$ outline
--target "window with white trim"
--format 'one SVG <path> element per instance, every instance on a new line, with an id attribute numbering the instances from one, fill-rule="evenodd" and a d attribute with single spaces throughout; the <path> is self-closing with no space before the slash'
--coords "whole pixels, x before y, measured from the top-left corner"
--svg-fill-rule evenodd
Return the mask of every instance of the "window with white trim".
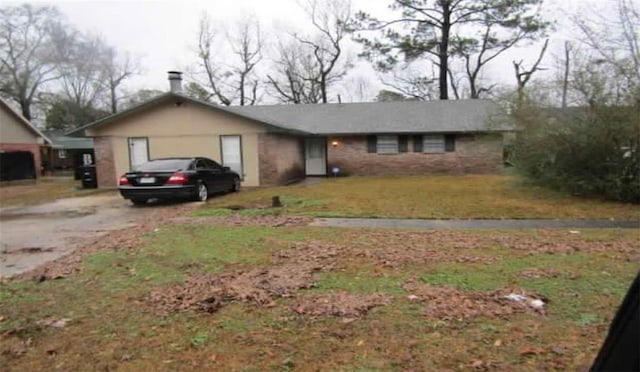
<path id="1" fill-rule="evenodd" d="M 377 138 L 376 149 L 377 147 L 377 153 L 386 154 L 398 153 L 398 136 L 386 135 L 378 135 Z"/>
<path id="2" fill-rule="evenodd" d="M 440 153 L 445 152 L 445 136 L 438 134 L 436 135 L 423 135 L 423 153 Z"/>

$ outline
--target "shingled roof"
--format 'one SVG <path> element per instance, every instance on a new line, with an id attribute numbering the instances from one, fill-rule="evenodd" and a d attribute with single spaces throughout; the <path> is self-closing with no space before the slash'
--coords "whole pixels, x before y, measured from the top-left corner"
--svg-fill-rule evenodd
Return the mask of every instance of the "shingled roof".
<path id="1" fill-rule="evenodd" d="M 282 130 L 290 133 L 323 135 L 330 134 L 404 133 L 436 133 L 504 131 L 511 130 L 514 125 L 501 117 L 498 105 L 489 100 L 409 101 L 363 103 L 301 104 L 289 104 L 254 106 L 223 106 L 194 99 L 183 94 L 165 93 L 139 105 L 116 114 L 101 119 L 70 132 L 70 134 L 78 134 L 89 128 L 106 125 L 128 115 L 145 110 L 169 101 L 188 101 L 212 109 L 226 112 L 263 123 L 273 130 Z"/>
<path id="2" fill-rule="evenodd" d="M 38 129 L 28 120 L 10 106 L 8 102 L 1 97 L 0 98 L 0 108 L 2 108 L 11 115 L 19 122 L 30 131 L 37 136 L 41 138 L 45 144 L 52 144 L 51 140 Z"/>
<path id="3" fill-rule="evenodd" d="M 226 107 L 226 109 L 237 114 L 286 128 L 316 134 L 364 134 L 368 133 L 473 132 L 511 130 L 509 123 L 500 119 L 499 108 L 492 100 L 472 100 L 376 102 L 370 103 L 312 104 Z"/>

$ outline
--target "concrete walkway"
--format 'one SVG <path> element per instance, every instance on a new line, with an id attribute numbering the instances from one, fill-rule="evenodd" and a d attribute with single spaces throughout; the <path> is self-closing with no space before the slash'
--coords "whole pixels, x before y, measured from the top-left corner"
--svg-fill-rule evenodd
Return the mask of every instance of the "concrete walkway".
<path id="1" fill-rule="evenodd" d="M 579 229 L 602 228 L 640 228 L 640 221 L 593 220 L 551 220 L 537 219 L 469 220 L 443 220 L 409 219 L 337 218 L 317 218 L 309 225 L 313 226 L 357 228 L 355 227 L 384 228 L 414 228 L 437 229 L 511 229 L 534 228 L 562 228 Z"/>

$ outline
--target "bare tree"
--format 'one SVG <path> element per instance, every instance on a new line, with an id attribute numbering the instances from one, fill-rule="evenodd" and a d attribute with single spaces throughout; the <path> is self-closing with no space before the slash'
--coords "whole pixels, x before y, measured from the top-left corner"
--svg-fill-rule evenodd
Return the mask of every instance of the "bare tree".
<path id="1" fill-rule="evenodd" d="M 0 92 L 19 104 L 23 116 L 28 119 L 32 119 L 31 107 L 44 84 L 57 78 L 56 65 L 50 58 L 50 32 L 51 28 L 61 16 L 55 8 L 49 7 L 36 7 L 27 4 L 19 6 L 0 8 L 0 69 L 1 73 Z"/>
<path id="2" fill-rule="evenodd" d="M 224 105 L 231 105 L 232 99 L 224 93 L 223 88 L 225 81 L 229 76 L 228 72 L 224 71 L 222 67 L 218 61 L 214 60 L 214 56 L 212 53 L 212 49 L 216 40 L 217 32 L 212 25 L 211 20 L 208 14 L 204 14 L 200 21 L 198 35 L 198 56 L 200 60 L 201 66 L 206 76 L 207 84 L 217 99 Z"/>
<path id="3" fill-rule="evenodd" d="M 105 62 L 110 49 L 100 37 L 91 35 L 84 35 L 69 27 L 58 26 L 53 33 L 52 41 L 55 52 L 55 56 L 62 92 L 66 99 L 74 103 L 79 107 L 93 108 L 97 106 L 100 97 L 105 91 L 104 82 L 106 78 Z"/>
<path id="4" fill-rule="evenodd" d="M 279 43 L 277 49 L 272 74 L 267 74 L 267 81 L 268 85 L 271 90 L 270 94 L 281 102 L 298 104 L 303 103 L 320 103 L 322 99 L 321 91 L 317 77 L 317 62 L 314 57 L 307 53 L 303 45 L 294 41 L 287 44 Z"/>
<path id="5" fill-rule="evenodd" d="M 595 100 L 617 104 L 621 103 L 626 97 L 631 97 L 640 90 L 640 49 L 639 36 L 640 14 L 634 6 L 634 2 L 629 0 L 617 0 L 617 12 L 615 18 L 608 18 L 599 14 L 592 18 L 576 16 L 572 19 L 581 32 L 581 43 L 590 50 L 581 56 L 581 63 L 577 64 L 575 73 L 576 77 L 574 87 L 581 91 L 590 104 Z"/>
<path id="6" fill-rule="evenodd" d="M 351 17 L 351 2 L 346 0 L 328 0 L 320 2 L 316 0 L 307 0 L 306 5 L 306 10 L 313 25 L 318 32 L 318 36 L 313 38 L 298 36 L 294 36 L 299 42 L 308 46 L 313 52 L 317 68 L 317 76 L 322 103 L 328 103 L 327 89 L 330 85 L 344 77 L 351 65 L 348 61 L 339 66 L 338 62 L 343 54 L 343 40 L 348 34 L 348 23 Z"/>
<path id="7" fill-rule="evenodd" d="M 124 81 L 139 72 L 139 64 L 128 54 L 120 57 L 114 48 L 109 48 L 106 52 L 104 63 L 104 82 L 108 95 L 109 105 L 111 113 L 115 113 L 118 112 L 118 103 L 123 99 L 123 95 L 119 91 Z"/>
<path id="8" fill-rule="evenodd" d="M 316 0 L 308 0 L 302 4 L 316 31 L 314 35 L 291 34 L 292 41 L 278 44 L 273 60 L 274 66 L 273 72 L 267 75 L 267 82 L 269 86 L 271 95 L 282 102 L 299 103 L 327 103 L 329 99 L 329 88 L 341 80 L 352 66 L 342 48 L 349 31 L 347 23 L 351 16 L 351 6 L 349 1 L 341 0 L 320 1 Z"/>
<path id="9" fill-rule="evenodd" d="M 477 99 L 484 93 L 489 93 L 495 85 L 479 86 L 479 78 L 483 67 L 510 48 L 526 40 L 534 40 L 545 34 L 547 23 L 537 20 L 537 11 L 531 14 L 509 13 L 511 9 L 504 7 L 487 7 L 476 23 L 480 26 L 476 38 L 469 38 L 456 36 L 452 38 L 452 53 L 463 58 L 465 71 L 469 87 L 470 98 Z"/>
<path id="10" fill-rule="evenodd" d="M 566 109 L 567 105 L 567 100 L 569 85 L 570 74 L 571 62 L 571 58 L 573 49 L 573 45 L 569 41 L 565 41 L 564 46 L 564 58 L 561 63 L 562 63 L 561 89 L 561 107 Z"/>
<path id="11" fill-rule="evenodd" d="M 527 70 L 523 65 L 523 60 L 517 61 L 519 62 L 514 61 L 512 62 L 514 67 L 516 80 L 517 80 L 517 94 L 518 104 L 522 103 L 524 99 L 524 90 L 526 85 L 530 80 L 534 73 L 541 70 L 545 69 L 539 66 L 543 58 L 549 42 L 549 39 L 546 39 L 544 44 L 539 54 L 537 59 L 530 69 Z"/>
<path id="12" fill-rule="evenodd" d="M 260 28 L 260 23 L 254 19 L 246 18 L 236 25 L 236 29 L 233 33 L 239 36 L 227 35 L 232 51 L 236 55 L 240 62 L 237 66 L 232 68 L 233 74 L 238 77 L 236 83 L 239 99 L 239 105 L 254 105 L 258 98 L 258 90 L 259 80 L 255 75 L 255 67 L 262 59 L 262 36 Z"/>
<path id="13" fill-rule="evenodd" d="M 420 68 L 417 69 L 409 63 L 401 69 L 395 69 L 386 74 L 380 76 L 380 80 L 382 84 L 398 92 L 412 100 L 428 100 L 435 99 L 438 95 L 437 77 L 437 72 L 432 71 L 431 76 L 425 76 L 422 72 Z"/>
<path id="14" fill-rule="evenodd" d="M 205 83 L 201 84 L 211 90 L 211 95 L 224 105 L 230 105 L 236 103 L 240 105 L 253 105 L 259 100 L 259 79 L 256 75 L 256 67 L 262 59 L 262 36 L 259 23 L 256 19 L 250 18 L 243 19 L 236 24 L 234 28 L 226 32 L 225 45 L 217 39 L 219 32 L 213 25 L 209 16 L 204 13 L 200 22 L 198 40 L 198 56 L 200 60 L 199 74 L 205 76 Z M 217 58 L 221 49 L 223 50 L 225 46 L 229 48 L 231 53 L 236 56 L 232 62 L 224 62 Z"/>

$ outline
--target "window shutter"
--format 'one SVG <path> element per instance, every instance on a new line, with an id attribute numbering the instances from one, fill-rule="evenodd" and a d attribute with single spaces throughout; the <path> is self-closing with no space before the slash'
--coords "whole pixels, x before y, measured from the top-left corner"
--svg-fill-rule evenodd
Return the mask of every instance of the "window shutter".
<path id="1" fill-rule="evenodd" d="M 377 151 L 377 140 L 375 135 L 371 135 L 367 136 L 367 152 L 370 153 L 376 153 Z"/>
<path id="2" fill-rule="evenodd" d="M 400 135 L 399 137 L 398 135 L 398 152 L 402 153 L 408 151 L 408 136 L 404 135 Z"/>
<path id="3" fill-rule="evenodd" d="M 453 134 L 449 134 L 445 135 L 445 151 L 447 152 L 451 152 L 455 151 L 455 135 Z"/>
<path id="4" fill-rule="evenodd" d="M 413 138 L 413 151 L 416 152 L 423 152 L 423 136 L 421 135 L 414 135 Z"/>

